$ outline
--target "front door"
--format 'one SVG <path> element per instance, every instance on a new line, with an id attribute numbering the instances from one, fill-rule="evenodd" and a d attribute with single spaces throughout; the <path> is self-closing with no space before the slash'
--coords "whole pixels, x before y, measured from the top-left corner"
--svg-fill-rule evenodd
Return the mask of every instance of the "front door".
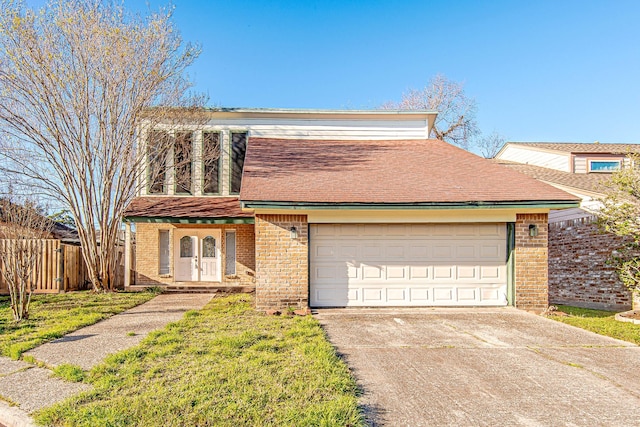
<path id="1" fill-rule="evenodd" d="M 213 230 L 182 230 L 176 231 L 175 250 L 175 281 L 220 281 L 220 250 L 219 246 L 220 237 L 220 233 Z"/>
<path id="2" fill-rule="evenodd" d="M 186 235 L 179 239 L 178 244 L 176 262 L 176 281 L 198 281 L 198 236 Z"/>

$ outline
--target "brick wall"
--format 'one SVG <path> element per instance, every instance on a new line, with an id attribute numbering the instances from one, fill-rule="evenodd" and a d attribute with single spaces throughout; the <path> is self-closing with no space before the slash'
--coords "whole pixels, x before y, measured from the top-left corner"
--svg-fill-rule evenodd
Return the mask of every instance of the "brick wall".
<path id="1" fill-rule="evenodd" d="M 542 311 L 548 307 L 548 219 L 548 214 L 517 214 L 515 228 L 515 307 L 525 310 L 537 312 Z M 538 228 L 538 236 L 532 238 L 529 234 L 529 224 L 535 224 Z"/>
<path id="2" fill-rule="evenodd" d="M 631 294 L 618 278 L 615 268 L 606 263 L 612 251 L 623 244 L 623 238 L 610 233 L 600 233 L 597 226 L 589 218 L 582 220 L 566 221 L 550 225 L 549 234 L 549 290 L 551 304 L 565 304 L 589 308 L 624 310 L 630 309 L 632 305 L 632 299 Z"/>
<path id="3" fill-rule="evenodd" d="M 284 309 L 289 307 L 306 308 L 308 304 L 308 227 L 306 215 L 256 215 L 255 221 L 256 263 L 257 276 L 256 289 L 256 307 L 263 310 L 270 309 Z M 296 227 L 299 235 L 298 239 L 290 239 L 290 229 L 292 225 Z"/>
<path id="4" fill-rule="evenodd" d="M 150 286 L 174 284 L 174 265 L 173 258 L 174 254 L 173 247 L 170 251 L 170 274 L 159 276 L 159 230 L 170 230 L 170 242 L 174 242 L 174 230 L 179 228 L 190 229 L 210 229 L 221 230 L 222 241 L 221 250 L 222 285 L 255 286 L 255 244 L 254 225 L 248 224 L 211 225 L 155 223 L 136 223 L 136 265 L 132 267 L 135 271 L 135 285 Z M 236 230 L 236 274 L 230 277 L 225 274 L 226 257 L 225 253 L 226 249 L 225 230 Z"/>

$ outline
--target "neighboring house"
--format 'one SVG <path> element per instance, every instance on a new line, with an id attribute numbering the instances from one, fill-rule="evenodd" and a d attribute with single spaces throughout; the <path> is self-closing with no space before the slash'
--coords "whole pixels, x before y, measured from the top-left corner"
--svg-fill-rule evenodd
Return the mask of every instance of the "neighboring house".
<path id="1" fill-rule="evenodd" d="M 595 308 L 616 309 L 627 309 L 632 307 L 632 295 L 620 281 L 614 268 L 606 263 L 612 251 L 623 244 L 624 239 L 611 234 L 601 233 L 596 224 L 597 213 L 602 205 L 600 201 L 605 195 L 605 182 L 610 179 L 612 173 L 630 163 L 629 154 L 640 154 L 640 144 L 562 143 L 529 143 L 507 142 L 498 153 L 493 161 L 570 193 L 582 199 L 580 208 L 557 211 L 552 210 L 549 215 L 549 281 L 551 302 Z"/>
<path id="2" fill-rule="evenodd" d="M 220 143 L 220 161 L 214 165 L 195 164 L 178 172 L 169 166 L 160 181 L 151 179 L 125 213 L 128 235 L 136 224 L 136 285 L 126 284 L 129 289 L 160 285 L 168 288 L 241 286 L 255 288 L 257 308 L 376 306 L 497 306 L 510 305 L 529 310 L 544 310 L 548 305 L 547 272 L 547 226 L 549 209 L 578 208 L 579 198 L 441 141 L 427 140 L 436 112 L 213 109 L 205 127 L 179 129 L 180 137 L 190 140 L 195 153 L 206 149 L 205 144 Z M 165 136 L 153 131 L 141 139 Z"/>

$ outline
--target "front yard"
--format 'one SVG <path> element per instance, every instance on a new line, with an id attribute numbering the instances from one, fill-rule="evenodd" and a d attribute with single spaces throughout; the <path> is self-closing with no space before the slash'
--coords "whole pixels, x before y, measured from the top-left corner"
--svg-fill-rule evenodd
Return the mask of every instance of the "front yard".
<path id="1" fill-rule="evenodd" d="M 581 308 L 559 305 L 558 311 L 568 314 L 567 316 L 559 315 L 554 315 L 548 316 L 552 319 L 591 331 L 599 334 L 634 343 L 640 345 L 640 325 L 615 320 L 615 312 Z"/>
<path id="2" fill-rule="evenodd" d="M 157 295 L 151 292 L 129 293 L 96 293 L 89 291 L 62 294 L 34 295 L 31 304 L 30 319 L 15 324 L 13 320 L 8 296 L 0 296 L 0 354 L 16 359 L 20 358 L 22 353 L 48 341 L 59 338 L 68 333 L 92 324 L 145 302 Z"/>
<path id="3" fill-rule="evenodd" d="M 86 381 L 94 386 L 94 390 L 42 411 L 35 418 L 42 424 L 62 425 L 226 426 L 289 425 L 355 426 L 364 424 L 357 400 L 357 387 L 346 366 L 336 354 L 318 323 L 311 317 L 286 317 L 268 316 L 254 311 L 251 296 L 236 295 L 212 300 L 203 310 L 188 312 L 183 319 L 149 335 L 140 346 L 112 356 L 88 374 Z"/>

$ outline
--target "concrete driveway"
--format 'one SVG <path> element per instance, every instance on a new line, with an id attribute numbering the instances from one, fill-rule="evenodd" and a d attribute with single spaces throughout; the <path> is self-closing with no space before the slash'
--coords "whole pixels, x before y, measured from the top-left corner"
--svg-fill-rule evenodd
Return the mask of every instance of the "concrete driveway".
<path id="1" fill-rule="evenodd" d="M 318 309 L 316 316 L 327 332 L 330 339 L 349 365 L 363 390 L 361 401 L 371 425 L 414 426 L 597 426 L 640 425 L 640 347 L 605 337 L 511 308 L 493 309 Z"/>

